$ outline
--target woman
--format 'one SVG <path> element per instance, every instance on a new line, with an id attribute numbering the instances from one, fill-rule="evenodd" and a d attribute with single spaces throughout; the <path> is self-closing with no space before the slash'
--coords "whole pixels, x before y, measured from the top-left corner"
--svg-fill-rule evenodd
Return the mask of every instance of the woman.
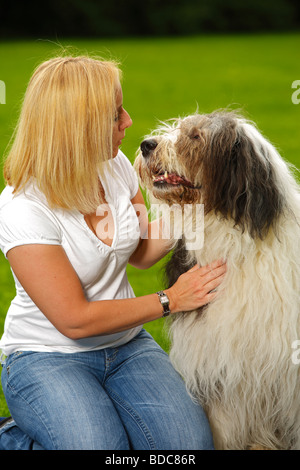
<path id="1" fill-rule="evenodd" d="M 148 224 L 143 198 L 132 166 L 119 149 L 126 130 L 133 123 L 124 108 L 119 69 L 115 63 L 83 57 L 54 58 L 39 66 L 33 75 L 28 86 L 13 144 L 5 164 L 4 174 L 8 184 L 0 197 L 0 245 L 12 268 L 17 293 L 9 309 L 0 346 L 6 358 L 3 364 L 2 381 L 5 397 L 13 418 L 0 427 L 0 449 L 205 449 L 213 447 L 209 426 L 202 409 L 190 399 L 180 378 L 170 365 L 168 357 L 142 327 L 143 323 L 160 318 L 167 307 L 171 314 L 183 310 L 189 311 L 212 300 L 216 294 L 212 292 L 224 278 L 225 266 L 221 261 L 200 269 L 196 266 L 180 277 L 174 286 L 164 291 L 165 305 L 157 293 L 135 298 L 126 275 L 127 262 L 142 269 L 152 266 L 171 249 L 159 235 L 162 229 L 160 220 Z"/>

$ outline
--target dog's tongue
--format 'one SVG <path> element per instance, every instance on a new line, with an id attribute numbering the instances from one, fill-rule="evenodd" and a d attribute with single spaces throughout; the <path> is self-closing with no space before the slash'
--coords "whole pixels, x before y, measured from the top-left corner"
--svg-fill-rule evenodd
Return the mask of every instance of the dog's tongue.
<path id="1" fill-rule="evenodd" d="M 166 173 L 161 175 L 160 175 L 154 179 L 153 183 L 166 183 L 174 185 L 177 185 L 182 184 L 188 186 L 192 186 L 192 183 L 191 183 L 187 180 L 185 178 L 173 173 Z"/>

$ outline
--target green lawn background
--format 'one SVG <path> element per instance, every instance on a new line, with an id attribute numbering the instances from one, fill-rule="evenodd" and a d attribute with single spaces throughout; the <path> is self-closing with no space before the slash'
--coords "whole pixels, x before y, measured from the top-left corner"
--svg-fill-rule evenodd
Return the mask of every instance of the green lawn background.
<path id="1" fill-rule="evenodd" d="M 15 125 L 26 86 L 34 68 L 42 61 L 59 54 L 67 47 L 74 53 L 98 55 L 119 60 L 123 71 L 124 105 L 133 119 L 133 126 L 128 130 L 122 149 L 130 160 L 134 160 L 135 152 L 143 137 L 161 121 L 195 112 L 198 106 L 199 112 L 209 112 L 215 109 L 230 106 L 242 110 L 247 117 L 255 121 L 260 129 L 277 147 L 285 159 L 300 167 L 300 105 L 292 104 L 292 82 L 300 79 L 300 34 L 295 34 L 262 35 L 206 36 L 184 38 L 156 39 L 83 40 L 71 39 L 54 42 L 44 40 L 0 42 L 0 79 L 6 83 L 6 104 L 0 105 L 0 155 L 4 153 Z M 162 275 L 163 261 L 156 266 L 144 272 L 128 267 L 128 276 L 137 296 L 154 292 L 163 286 Z M 0 253 L 0 336 L 3 331 L 4 320 L 10 302 L 14 295 L 14 288 L 8 264 Z M 162 319 L 145 325 L 163 348 L 168 349 L 168 340 Z M 0 416 L 9 415 L 3 396 L 0 391 Z M 0 191 L 5 186 L 1 174 L 0 181 Z"/>

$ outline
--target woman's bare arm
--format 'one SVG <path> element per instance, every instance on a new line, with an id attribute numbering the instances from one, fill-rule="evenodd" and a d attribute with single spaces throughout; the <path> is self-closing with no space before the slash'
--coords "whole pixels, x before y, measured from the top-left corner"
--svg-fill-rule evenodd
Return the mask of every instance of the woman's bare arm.
<path id="1" fill-rule="evenodd" d="M 140 225 L 141 237 L 138 247 L 129 259 L 129 263 L 135 267 L 141 269 L 147 269 L 153 265 L 161 259 L 170 251 L 172 246 L 171 242 L 163 237 L 162 218 L 149 223 L 147 210 L 141 190 L 139 189 L 135 197 L 131 201 L 138 215 Z"/>
<path id="2" fill-rule="evenodd" d="M 13 270 L 19 281 L 33 301 L 53 325 L 64 335 L 72 339 L 77 339 L 99 335 L 113 334 L 145 323 L 160 318 L 163 312 L 157 293 L 131 299 L 88 301 L 85 296 L 79 279 L 68 259 L 62 247 L 55 245 L 43 245 L 33 244 L 15 247 L 8 252 L 7 257 Z M 173 286 L 165 291 L 170 299 L 171 314 L 183 310 L 192 310 L 211 301 L 217 294 L 209 292 L 218 286 L 223 278 L 227 267 L 220 261 L 201 269 L 196 266 L 181 276 Z"/>

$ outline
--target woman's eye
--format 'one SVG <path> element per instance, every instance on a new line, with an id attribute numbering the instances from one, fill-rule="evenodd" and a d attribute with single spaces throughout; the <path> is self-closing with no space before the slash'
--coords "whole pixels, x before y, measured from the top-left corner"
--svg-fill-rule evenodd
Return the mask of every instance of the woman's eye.
<path id="1" fill-rule="evenodd" d="M 114 116 L 114 121 L 116 122 L 120 120 L 122 115 L 123 109 L 124 108 L 120 108 L 116 113 L 115 118 Z"/>

